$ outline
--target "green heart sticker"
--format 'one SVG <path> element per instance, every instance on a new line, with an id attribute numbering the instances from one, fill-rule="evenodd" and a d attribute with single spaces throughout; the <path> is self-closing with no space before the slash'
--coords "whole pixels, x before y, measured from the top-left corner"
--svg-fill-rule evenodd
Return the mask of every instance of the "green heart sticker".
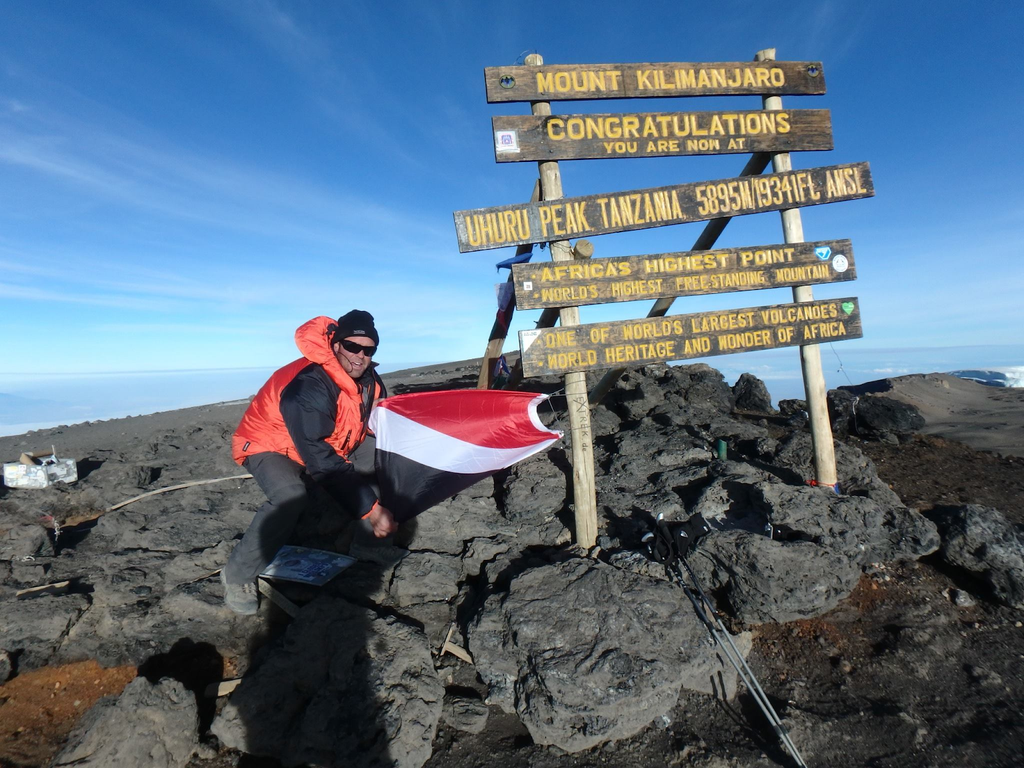
<path id="1" fill-rule="evenodd" d="M 850 301 L 841 303 L 841 308 L 846 315 L 850 315 L 853 311 L 855 307 L 854 302 Z"/>

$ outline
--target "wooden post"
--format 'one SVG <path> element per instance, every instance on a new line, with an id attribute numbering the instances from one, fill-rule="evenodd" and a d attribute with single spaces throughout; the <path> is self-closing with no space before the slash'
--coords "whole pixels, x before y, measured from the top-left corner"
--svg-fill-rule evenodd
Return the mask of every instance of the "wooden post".
<path id="1" fill-rule="evenodd" d="M 493 368 L 496 361 L 501 356 L 508 329 L 508 325 L 511 321 L 511 316 L 507 317 L 508 323 L 503 326 L 496 316 L 489 338 L 481 364 L 481 368 L 478 377 L 477 389 L 489 389 L 493 379 Z M 540 200 L 540 183 L 539 178 L 534 186 L 530 202 L 536 202 Z M 529 244 L 519 246 L 516 251 L 516 257 L 532 251 L 533 246 Z M 513 280 L 511 268 L 507 282 L 511 284 Z"/>
<path id="2" fill-rule="evenodd" d="M 814 344 L 799 347 L 803 379 L 805 388 L 814 454 L 815 480 L 817 484 L 833 487 L 837 484 L 837 476 L 833 440 L 827 408 L 826 388 L 820 360 L 820 345 Z M 801 214 L 798 208 L 780 211 L 786 244 L 804 242 L 804 237 Z M 774 153 L 772 157 L 773 171 L 778 172 L 792 171 L 792 165 L 789 153 Z M 813 302 L 813 288 L 809 285 L 792 287 L 794 302 Z M 782 101 L 780 96 L 763 96 L 763 105 L 765 110 L 782 110 Z M 755 55 L 755 61 L 775 61 L 775 49 L 763 49 Z"/>
<path id="3" fill-rule="evenodd" d="M 709 221 L 704 228 L 690 250 L 708 250 L 712 248 L 732 217 L 726 217 Z M 590 391 L 590 400 L 592 404 L 599 403 L 627 368 L 621 367 L 608 370 L 604 375 Z M 764 171 L 770 161 L 770 155 L 763 153 L 754 153 L 740 172 L 740 176 L 749 176 L 758 175 Z M 663 317 L 674 302 L 674 298 L 664 298 L 656 301 L 652 308 L 648 313 L 646 317 Z"/>
<path id="4" fill-rule="evenodd" d="M 589 550 L 596 545 L 597 527 L 597 512 L 594 473 L 593 442 L 590 418 L 590 409 L 586 386 L 586 374 L 582 372 L 570 372 L 565 375 L 566 397 L 571 437 L 575 523 L 577 544 Z M 557 161 L 543 161 L 538 163 L 543 201 L 563 198 L 562 185 Z M 549 242 L 552 261 L 567 261 L 572 259 L 569 242 L 564 240 Z M 579 325 L 579 307 L 567 307 L 560 310 L 559 316 L 562 328 Z M 531 107 L 534 116 L 547 116 L 551 114 L 550 102 L 532 102 Z M 538 54 L 530 54 L 525 61 L 528 66 L 543 66 L 543 58 Z"/>

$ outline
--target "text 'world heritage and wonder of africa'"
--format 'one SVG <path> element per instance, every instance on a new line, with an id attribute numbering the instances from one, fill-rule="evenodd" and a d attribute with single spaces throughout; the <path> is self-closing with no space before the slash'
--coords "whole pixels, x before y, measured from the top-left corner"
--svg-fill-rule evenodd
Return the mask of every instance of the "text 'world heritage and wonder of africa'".
<path id="1" fill-rule="evenodd" d="M 587 324 L 571 327 L 523 331 L 519 333 L 524 375 L 530 376 L 617 367 L 626 364 L 637 365 L 792 346 L 796 346 L 861 337 L 862 331 L 857 298 L 835 299 L 612 322 Z"/>

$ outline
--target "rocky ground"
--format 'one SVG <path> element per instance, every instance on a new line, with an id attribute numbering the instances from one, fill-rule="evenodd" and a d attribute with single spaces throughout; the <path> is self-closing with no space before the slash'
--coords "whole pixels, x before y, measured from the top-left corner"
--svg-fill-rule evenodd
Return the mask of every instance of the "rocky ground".
<path id="1" fill-rule="evenodd" d="M 262 495 L 251 480 L 229 480 L 153 495 L 109 512 L 109 507 L 155 489 L 242 473 L 229 459 L 228 440 L 245 404 L 235 403 L 0 438 L 0 458 L 50 446 L 78 460 L 80 482 L 41 491 L 0 489 L 0 756 L 0 765 L 187 765 L 197 768 L 292 765 L 508 766 L 791 765 L 747 691 L 737 683 L 681 591 L 641 554 L 639 539 L 656 513 L 678 520 L 698 510 L 715 528 L 691 560 L 809 766 L 1016 765 L 1024 748 L 1024 628 L 1024 458 L 1024 394 L 928 375 L 831 395 L 842 494 L 810 486 L 809 442 L 799 402 L 774 412 L 759 382 L 747 377 L 731 389 L 706 366 L 655 367 L 628 373 L 593 415 L 601 530 L 598 550 L 583 553 L 571 545 L 567 451 L 556 447 L 426 513 L 398 535 L 410 554 L 395 565 L 362 561 L 319 592 L 281 587 L 302 608 L 293 619 L 268 603 L 257 619 L 236 618 L 221 606 L 217 571 Z M 475 366 L 466 363 L 390 376 L 392 392 L 475 385 Z M 349 536 L 325 502 L 301 524 L 296 543 L 344 550 Z M 454 625 L 453 641 L 473 654 L 472 664 L 438 650 Z M 243 681 L 229 697 L 206 696 L 209 685 L 238 678 Z M 64 582 L 60 595 L 24 594 L 30 587 Z M 565 420 L 556 394 L 544 419 Z"/>

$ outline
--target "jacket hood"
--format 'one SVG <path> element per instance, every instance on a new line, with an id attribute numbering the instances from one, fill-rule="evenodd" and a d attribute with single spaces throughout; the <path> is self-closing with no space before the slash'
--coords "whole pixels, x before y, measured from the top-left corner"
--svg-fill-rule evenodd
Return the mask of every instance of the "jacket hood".
<path id="1" fill-rule="evenodd" d="M 359 390 L 351 376 L 344 370 L 333 353 L 330 342 L 336 323 L 335 319 L 325 316 L 320 316 L 307 321 L 295 331 L 295 343 L 302 356 L 311 362 L 321 365 L 338 386 L 349 392 L 355 392 Z"/>

